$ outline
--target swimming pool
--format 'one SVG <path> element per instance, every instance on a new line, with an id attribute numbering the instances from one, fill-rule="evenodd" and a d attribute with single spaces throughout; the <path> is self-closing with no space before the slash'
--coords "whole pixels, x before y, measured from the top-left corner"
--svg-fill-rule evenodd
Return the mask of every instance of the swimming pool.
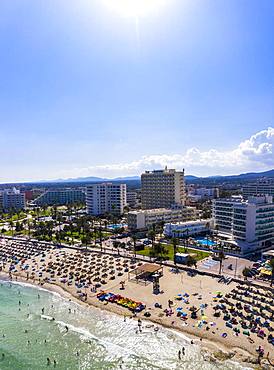
<path id="1" fill-rule="evenodd" d="M 123 227 L 124 228 L 128 226 L 125 224 L 109 224 L 108 227 L 108 229 L 113 230 L 118 229 Z"/>
<path id="2" fill-rule="evenodd" d="M 211 240 L 210 240 L 206 238 L 196 238 L 195 241 L 199 244 L 203 246 L 210 246 L 208 247 L 214 246 L 217 244 Z"/>

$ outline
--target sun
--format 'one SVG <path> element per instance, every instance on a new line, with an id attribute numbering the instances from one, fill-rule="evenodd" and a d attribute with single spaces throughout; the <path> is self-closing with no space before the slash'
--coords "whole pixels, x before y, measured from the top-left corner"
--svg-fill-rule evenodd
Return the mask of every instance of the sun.
<path id="1" fill-rule="evenodd" d="M 104 2 L 109 9 L 119 14 L 120 16 L 128 18 L 138 18 L 145 17 L 156 12 L 167 3 L 167 0 L 104 0 Z"/>

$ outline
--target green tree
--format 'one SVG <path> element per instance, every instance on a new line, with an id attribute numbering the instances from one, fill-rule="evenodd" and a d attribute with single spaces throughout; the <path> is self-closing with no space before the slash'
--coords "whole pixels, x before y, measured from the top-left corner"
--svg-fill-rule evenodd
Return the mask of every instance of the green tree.
<path id="1" fill-rule="evenodd" d="M 136 259 L 136 245 L 137 237 L 135 233 L 133 233 L 131 239 L 132 237 L 133 246 L 133 250 L 134 256 Z"/>
<path id="2" fill-rule="evenodd" d="M 219 275 L 221 274 L 223 261 L 226 257 L 225 256 L 224 252 L 222 250 L 218 252 L 218 257 L 220 266 L 219 267 Z"/>
<path id="3" fill-rule="evenodd" d="M 247 280 L 247 277 L 250 276 L 250 270 L 251 272 L 250 268 L 246 267 L 245 267 L 242 272 L 243 277 L 244 275 L 244 280 Z"/>
<path id="4" fill-rule="evenodd" d="M 187 261 L 187 265 L 190 267 L 192 267 L 194 265 L 197 270 L 197 263 L 196 259 L 192 256 L 189 256 Z"/>
<path id="5" fill-rule="evenodd" d="M 178 238 L 173 237 L 172 239 L 173 253 L 173 259 L 175 265 L 176 263 L 176 255 L 179 242 L 178 244 Z"/>
<path id="6" fill-rule="evenodd" d="M 9 225 L 12 233 L 12 236 L 14 236 L 14 221 L 13 223 L 12 219 L 9 221 Z"/>

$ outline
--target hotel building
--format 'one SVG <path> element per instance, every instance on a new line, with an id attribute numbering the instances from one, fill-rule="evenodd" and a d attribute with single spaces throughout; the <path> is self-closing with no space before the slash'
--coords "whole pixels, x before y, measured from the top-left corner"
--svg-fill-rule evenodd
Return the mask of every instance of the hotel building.
<path id="1" fill-rule="evenodd" d="M 141 175 L 141 191 L 142 209 L 171 208 L 175 205 L 179 205 L 181 206 L 185 204 L 185 190 L 184 169 L 182 172 L 178 172 L 174 169 L 169 169 L 165 168 L 164 170 L 147 171 Z"/>
<path id="2" fill-rule="evenodd" d="M 152 226 L 163 222 L 168 223 L 173 222 L 179 222 L 196 219 L 199 215 L 199 212 L 195 208 L 191 207 L 180 207 L 182 208 L 168 209 L 164 208 L 156 209 L 142 210 L 130 211 L 127 216 L 128 229 L 132 231 L 137 230 L 147 230 Z"/>
<path id="3" fill-rule="evenodd" d="M 164 234 L 169 237 L 173 237 L 182 238 L 186 236 L 192 236 L 199 235 L 203 233 L 209 232 L 212 225 L 212 219 L 206 219 L 204 220 L 198 220 L 176 223 L 169 223 L 165 224 L 164 229 Z"/>
<path id="4" fill-rule="evenodd" d="M 25 194 L 20 192 L 21 191 L 14 188 L 13 189 L 5 190 L 2 193 L 1 197 L 2 203 L 2 207 L 5 212 L 12 211 L 17 211 L 25 209 L 26 204 L 25 199 Z"/>
<path id="5" fill-rule="evenodd" d="M 102 215 L 107 213 L 111 213 L 119 215 L 122 214 L 127 203 L 126 198 L 126 184 L 104 183 L 97 184 L 88 185 L 87 190 L 86 199 L 87 213 L 91 215 Z"/>
<path id="6" fill-rule="evenodd" d="M 225 244 L 230 244 L 239 248 L 242 254 L 253 252 L 262 249 L 269 249 L 274 241 L 274 205 L 272 196 L 261 196 L 259 197 L 249 197 L 247 201 L 240 197 L 234 197 L 227 199 L 217 199 L 213 201 L 213 220 L 214 226 L 218 231 L 219 236 L 224 240 Z"/>
<path id="7" fill-rule="evenodd" d="M 66 205 L 76 203 L 84 203 L 85 201 L 85 193 L 83 190 L 75 189 L 62 189 L 58 190 L 49 190 L 42 194 L 38 197 L 35 199 L 33 203 L 38 206 L 42 206 L 47 205 L 47 206 L 58 205 Z"/>
<path id="8" fill-rule="evenodd" d="M 259 181 L 256 183 L 252 183 L 244 185 L 242 189 L 243 193 L 243 197 L 246 199 L 251 196 L 270 195 L 274 197 L 274 180 L 267 180 L 265 181 Z"/>

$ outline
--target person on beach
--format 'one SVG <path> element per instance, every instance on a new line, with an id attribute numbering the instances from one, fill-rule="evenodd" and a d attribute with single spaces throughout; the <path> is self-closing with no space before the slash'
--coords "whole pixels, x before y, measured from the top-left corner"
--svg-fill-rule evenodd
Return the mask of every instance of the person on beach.
<path id="1" fill-rule="evenodd" d="M 142 322 L 140 318 L 138 320 L 138 324 L 139 332 L 142 332 Z"/>
<path id="2" fill-rule="evenodd" d="M 65 327 L 66 332 L 68 332 L 69 329 L 67 325 Z"/>
<path id="3" fill-rule="evenodd" d="M 178 353 L 178 359 L 181 360 L 181 350 L 179 350 Z"/>
<path id="4" fill-rule="evenodd" d="M 185 347 L 182 347 L 182 354 L 185 355 Z"/>
<path id="5" fill-rule="evenodd" d="M 41 310 L 42 314 L 44 314 L 44 306 Z"/>

